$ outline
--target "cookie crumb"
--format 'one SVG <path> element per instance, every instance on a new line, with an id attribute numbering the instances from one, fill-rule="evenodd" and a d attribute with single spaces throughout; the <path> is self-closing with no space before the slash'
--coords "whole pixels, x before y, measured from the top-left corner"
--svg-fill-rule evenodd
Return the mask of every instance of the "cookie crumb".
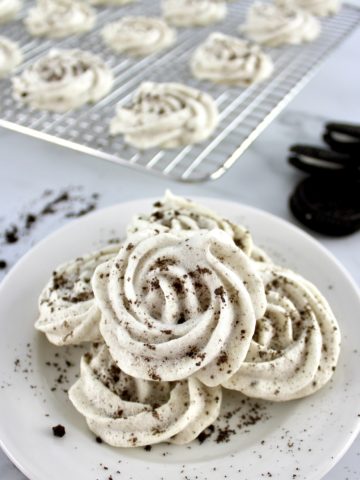
<path id="1" fill-rule="evenodd" d="M 62 438 L 65 434 L 66 433 L 65 428 L 65 427 L 59 424 L 60 425 L 54 426 L 52 427 L 53 435 L 56 437 Z"/>

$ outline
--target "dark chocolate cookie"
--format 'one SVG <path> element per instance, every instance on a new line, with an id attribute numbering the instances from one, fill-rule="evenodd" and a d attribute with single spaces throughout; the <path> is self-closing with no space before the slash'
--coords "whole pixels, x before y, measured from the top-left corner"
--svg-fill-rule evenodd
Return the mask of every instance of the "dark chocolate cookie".
<path id="1" fill-rule="evenodd" d="M 356 177 L 352 178 L 347 175 L 343 175 L 339 173 L 337 176 L 324 177 L 318 176 L 312 176 L 306 178 L 300 182 L 290 199 L 290 208 L 295 217 L 302 223 L 309 228 L 320 233 L 331 236 L 342 236 L 350 234 L 360 229 L 360 179 Z"/>
<path id="2" fill-rule="evenodd" d="M 313 175 L 337 175 L 341 172 L 349 172 L 349 174 L 354 175 L 360 174 L 360 155 L 359 157 L 359 161 L 348 155 L 339 153 L 333 151 L 318 147 L 306 145 L 295 145 L 290 147 L 288 160 L 290 164 L 300 170 Z"/>
<path id="3" fill-rule="evenodd" d="M 324 141 L 334 150 L 338 152 L 344 153 L 360 158 L 360 125 L 347 124 L 341 123 L 328 123 L 325 127 L 325 132 L 323 136 Z"/>

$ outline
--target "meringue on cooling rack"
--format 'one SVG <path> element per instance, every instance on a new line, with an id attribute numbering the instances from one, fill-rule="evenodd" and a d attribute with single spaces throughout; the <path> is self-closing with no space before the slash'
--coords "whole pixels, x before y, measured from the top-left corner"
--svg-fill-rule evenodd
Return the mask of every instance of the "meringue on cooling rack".
<path id="1" fill-rule="evenodd" d="M 146 149 L 155 147 L 166 148 L 175 148 L 204 141 L 212 134 L 218 124 L 218 111 L 215 102 L 209 94 L 182 84 L 174 83 L 165 83 L 143 82 L 135 93 L 131 104 L 127 106 L 118 105 L 116 115 L 110 125 L 110 135 L 124 134 L 124 142 L 140 149 Z"/>
<path id="2" fill-rule="evenodd" d="M 313 41 L 319 36 L 321 28 L 319 21 L 307 11 L 297 8 L 293 5 L 282 6 L 268 3 L 254 2 L 248 11 L 245 23 L 240 26 L 240 32 L 246 35 L 250 40 L 271 47 L 276 47 L 285 44 L 290 44 L 294 45 Z"/>
<path id="3" fill-rule="evenodd" d="M 21 63 L 22 59 L 22 55 L 21 51 L 19 47 L 16 43 L 5 37 L 0 36 L 0 78 L 4 77 L 8 74 L 17 66 Z"/>
<path id="4" fill-rule="evenodd" d="M 269 78 L 273 71 L 273 64 L 271 58 L 261 50 L 259 46 L 242 39 L 216 32 L 210 35 L 203 44 L 197 48 L 191 60 L 191 67 L 193 75 L 200 79 L 209 80 L 216 83 L 225 83 L 231 85 L 249 85 L 260 82 Z"/>
<path id="5" fill-rule="evenodd" d="M 14 19 L 20 10 L 22 6 L 22 4 L 21 0 L 0 0 L 0 24 L 8 22 Z"/>
<path id="6" fill-rule="evenodd" d="M 102 37 L 107 46 L 117 53 L 122 53 L 134 56 L 145 56 L 165 49 L 172 45 L 176 38 L 176 34 L 175 30 L 169 27 L 164 20 L 160 18 L 137 16 L 131 17 L 124 17 L 117 21 L 106 25 L 102 30 Z"/>
<path id="7" fill-rule="evenodd" d="M 34 108 L 58 112 L 65 112 L 69 110 L 78 108 L 87 103 L 95 103 L 109 92 L 113 84 L 113 76 L 111 71 L 99 56 L 80 50 L 58 50 L 54 49 L 31 65 L 18 76 L 13 78 L 13 94 L 16 99 Z"/>
<path id="8" fill-rule="evenodd" d="M 166 20 L 171 24 L 178 27 L 203 26 L 209 25 L 217 22 L 225 18 L 227 11 L 225 0 L 163 0 L 162 3 L 163 14 Z"/>
<path id="9" fill-rule="evenodd" d="M 75 34 L 83 33 L 92 29 L 95 23 L 96 18 L 96 14 L 93 8 L 81 1 L 73 0 L 40 0 L 35 7 L 31 8 L 25 21 L 25 24 L 30 34 L 34 36 L 45 36 L 55 38 L 60 38 Z"/>

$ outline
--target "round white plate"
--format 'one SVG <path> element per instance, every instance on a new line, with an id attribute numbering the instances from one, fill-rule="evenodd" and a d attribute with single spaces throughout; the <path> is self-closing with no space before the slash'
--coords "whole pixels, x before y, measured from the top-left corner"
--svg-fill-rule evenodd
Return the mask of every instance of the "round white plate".
<path id="1" fill-rule="evenodd" d="M 259 480 L 263 478 L 305 480 L 320 479 L 340 459 L 356 436 L 360 426 L 360 346 L 360 297 L 354 284 L 339 263 L 318 243 L 298 229 L 269 214 L 246 206 L 219 200 L 198 199 L 234 221 L 242 223 L 249 227 L 257 244 L 266 248 L 276 261 L 299 272 L 315 283 L 328 299 L 339 321 L 343 338 L 340 361 L 332 381 L 318 393 L 308 398 L 283 404 L 263 404 L 266 419 L 242 429 L 227 442 L 218 444 L 210 438 L 201 445 L 196 440 L 189 446 L 159 445 L 146 452 L 143 448 L 131 449 L 116 449 L 97 443 L 87 428 L 84 420 L 74 409 L 64 393 L 78 370 L 77 360 L 83 349 L 61 349 L 53 347 L 33 327 L 37 312 L 37 297 L 53 269 L 60 263 L 91 250 L 111 238 L 123 236 L 126 226 L 133 214 L 150 210 L 152 199 L 121 204 L 101 210 L 69 224 L 44 240 L 23 257 L 7 276 L 0 289 L 0 434 L 1 446 L 16 465 L 32 480 L 89 480 L 104 479 L 197 480 L 226 479 Z M 52 435 L 51 427 L 60 423 L 66 427 L 66 436 L 60 439 Z M 65 364 L 68 360 L 75 363 L 72 367 Z"/>

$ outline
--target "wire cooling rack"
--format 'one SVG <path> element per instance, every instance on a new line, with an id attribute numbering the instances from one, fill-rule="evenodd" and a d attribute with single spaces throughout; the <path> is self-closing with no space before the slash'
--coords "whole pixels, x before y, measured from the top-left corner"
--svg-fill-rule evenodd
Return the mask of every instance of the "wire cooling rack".
<path id="1" fill-rule="evenodd" d="M 96 28 L 88 34 L 59 41 L 53 40 L 36 39 L 28 35 L 23 25 L 24 10 L 17 21 L 0 26 L 0 33 L 18 42 L 23 49 L 24 62 L 15 72 L 17 74 L 53 47 L 66 48 L 81 48 L 101 55 L 112 68 L 116 78 L 113 89 L 110 94 L 96 104 L 85 106 L 78 110 L 62 114 L 33 110 L 12 99 L 11 79 L 0 80 L 0 125 L 27 134 L 114 162 L 164 175 L 175 180 L 192 182 L 218 178 L 227 171 L 263 130 L 310 79 L 326 56 L 345 39 L 360 22 L 360 9 L 345 4 L 338 15 L 321 20 L 322 30 L 320 37 L 312 43 L 299 46 L 287 46 L 268 50 L 275 64 L 274 74 L 267 82 L 245 88 L 220 86 L 192 78 L 189 66 L 189 61 L 194 50 L 212 31 L 219 31 L 238 36 L 238 27 L 243 21 L 252 0 L 244 0 L 228 4 L 228 15 L 222 23 L 204 28 L 179 29 L 177 42 L 170 50 L 138 60 L 114 54 L 102 44 L 100 30 L 104 24 L 126 15 L 161 15 L 159 2 L 151 0 L 140 0 L 121 8 L 99 8 Z M 108 133 L 109 123 L 115 112 L 115 105 L 128 103 L 137 87 L 143 80 L 181 82 L 210 93 L 216 101 L 220 112 L 220 122 L 212 137 L 203 143 L 172 150 L 150 150 L 143 152 L 126 145 L 121 136 L 110 137 Z M 26 2 L 30 7 L 33 2 Z"/>

